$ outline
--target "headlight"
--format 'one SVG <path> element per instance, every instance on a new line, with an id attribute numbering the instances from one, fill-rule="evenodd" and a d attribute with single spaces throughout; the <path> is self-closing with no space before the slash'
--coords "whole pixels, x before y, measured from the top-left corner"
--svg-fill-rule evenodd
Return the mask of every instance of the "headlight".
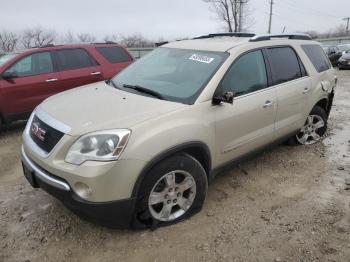
<path id="1" fill-rule="evenodd" d="M 79 165 L 86 161 L 90 160 L 97 161 L 106 161 L 117 160 L 124 149 L 128 141 L 131 131 L 127 129 L 118 129 L 116 130 L 112 130 L 100 131 L 87 134 L 81 137 L 76 141 L 74 143 L 69 150 L 66 156 L 65 161 L 72 164 Z"/>

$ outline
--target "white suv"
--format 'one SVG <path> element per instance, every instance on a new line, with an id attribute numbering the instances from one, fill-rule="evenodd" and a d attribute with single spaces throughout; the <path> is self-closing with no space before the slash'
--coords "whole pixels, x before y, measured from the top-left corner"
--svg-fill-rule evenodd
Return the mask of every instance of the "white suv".
<path id="1" fill-rule="evenodd" d="M 321 46 L 306 35 L 272 35 L 258 36 L 234 34 L 212 34 L 195 39 L 170 43 L 158 48 L 123 71 L 109 81 L 91 84 L 53 96 L 45 101 L 33 112 L 23 135 L 22 159 L 25 176 L 33 187 L 40 187 L 61 200 L 66 206 L 82 216 L 112 227 L 152 227 L 171 224 L 189 217 L 201 209 L 206 197 L 208 183 L 221 168 L 265 147 L 288 139 L 294 144 L 311 144 L 317 142 L 325 134 L 337 80 L 332 67 Z"/>

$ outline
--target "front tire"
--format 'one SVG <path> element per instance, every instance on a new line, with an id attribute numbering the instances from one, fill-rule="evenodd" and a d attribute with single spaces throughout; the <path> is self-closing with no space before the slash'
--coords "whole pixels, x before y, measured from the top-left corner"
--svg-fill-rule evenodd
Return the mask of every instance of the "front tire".
<path id="1" fill-rule="evenodd" d="M 327 128 L 327 114 L 324 109 L 318 106 L 315 106 L 312 110 L 308 116 L 306 121 L 304 125 L 296 136 L 292 138 L 291 143 L 293 144 L 306 145 L 310 145 L 319 142 L 322 138 L 326 132 Z"/>
<path id="2" fill-rule="evenodd" d="M 206 197 L 208 184 L 205 170 L 199 162 L 191 156 L 183 153 L 173 156 L 162 161 L 152 168 L 144 179 L 139 193 L 136 216 L 137 223 L 141 223 L 145 226 L 154 228 L 160 225 L 171 225 L 191 216 L 201 210 Z"/>

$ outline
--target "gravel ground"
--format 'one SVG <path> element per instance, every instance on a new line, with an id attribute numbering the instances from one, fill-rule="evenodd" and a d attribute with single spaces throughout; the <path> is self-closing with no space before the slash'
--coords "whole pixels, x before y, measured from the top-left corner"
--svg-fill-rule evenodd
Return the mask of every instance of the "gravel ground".
<path id="1" fill-rule="evenodd" d="M 41 190 L 32 189 L 23 177 L 20 162 L 19 151 L 24 123 L 18 123 L 0 135 L 0 261 L 207 261 L 350 261 L 350 189 L 346 190 L 345 180 L 350 178 L 350 71 L 339 71 L 338 75 L 340 80 L 329 124 L 328 136 L 322 142 L 315 145 L 294 147 L 281 145 L 236 168 L 219 175 L 211 185 L 205 205 L 201 212 L 188 220 L 173 226 L 155 230 L 133 231 L 112 230 L 83 221 L 69 211 L 58 201 Z"/>

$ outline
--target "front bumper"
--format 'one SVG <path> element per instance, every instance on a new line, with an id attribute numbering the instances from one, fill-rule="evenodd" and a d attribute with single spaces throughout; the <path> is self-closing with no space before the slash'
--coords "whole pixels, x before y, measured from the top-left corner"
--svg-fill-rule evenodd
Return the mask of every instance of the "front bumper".
<path id="1" fill-rule="evenodd" d="M 22 147 L 21 154 L 23 169 L 25 176 L 30 184 L 35 188 L 41 188 L 58 199 L 62 201 L 65 206 L 84 219 L 101 224 L 102 225 L 115 228 L 129 228 L 133 220 L 134 213 L 136 202 L 136 198 L 131 198 L 122 200 L 103 202 L 91 202 L 83 199 L 76 194 L 65 180 L 51 174 L 42 168 L 29 158 Z"/>

